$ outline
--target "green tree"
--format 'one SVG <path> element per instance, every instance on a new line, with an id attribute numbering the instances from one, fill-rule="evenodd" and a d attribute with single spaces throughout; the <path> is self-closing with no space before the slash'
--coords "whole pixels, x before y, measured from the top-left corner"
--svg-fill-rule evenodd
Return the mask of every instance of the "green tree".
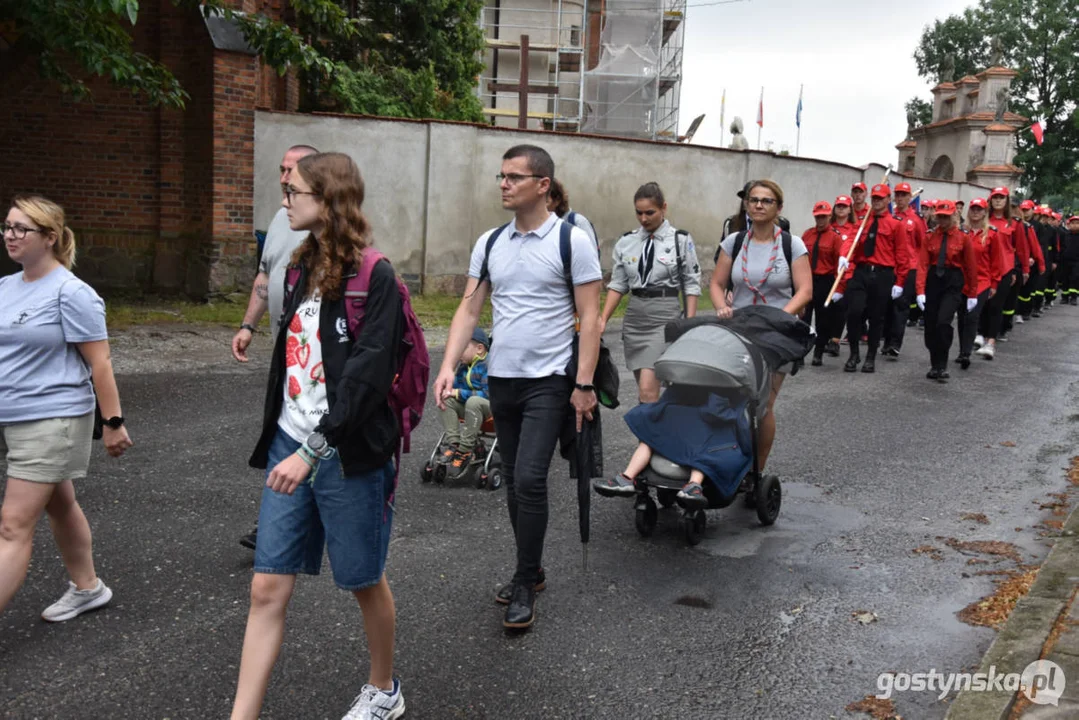
<path id="1" fill-rule="evenodd" d="M 65 92 L 78 99 L 91 95 L 85 79 L 97 75 L 145 97 L 153 104 L 183 107 L 189 96 L 169 70 L 150 56 L 135 51 L 130 30 L 138 22 L 139 0 L 0 0 L 0 45 L 5 41 L 11 45 L 11 52 L 0 67 L 4 74 L 20 72 L 24 64 L 33 61 L 40 76 L 58 83 Z M 236 23 L 247 41 L 263 60 L 282 74 L 292 67 L 330 72 L 334 65 L 286 24 L 261 15 L 240 13 L 224 5 L 222 0 L 172 0 L 173 5 L 183 9 L 222 16 Z M 359 21 L 348 18 L 342 7 L 332 0 L 289 0 L 296 22 L 331 28 L 337 38 L 355 37 L 361 27 Z"/>
<path id="2" fill-rule="evenodd" d="M 320 52 L 335 61 L 331 72 L 322 67 L 313 68 L 305 75 L 310 107 L 373 115 L 479 121 L 483 119 L 482 106 L 474 91 L 483 66 L 481 58 L 485 38 L 478 22 L 484 0 L 402 0 L 392 3 L 381 0 L 350 0 L 348 13 L 362 20 L 359 33 L 344 37 L 315 22 L 300 26 L 303 33 L 320 39 L 314 41 Z"/>
<path id="3" fill-rule="evenodd" d="M 1076 115 L 1076 100 L 1079 96 L 1079 9 L 1075 0 L 979 0 L 977 5 L 926 28 L 914 56 L 920 74 L 931 82 L 939 82 L 948 53 L 955 59 L 955 78 L 984 70 L 991 60 L 999 59 L 1003 65 L 1019 72 L 1012 84 L 1011 111 L 1045 123 L 1045 142 L 1042 146 L 1035 145 L 1032 133 L 1025 129 L 1017 134 L 1019 151 L 1015 161 L 1027 171 L 1022 183 L 1036 196 L 1047 196 L 1075 183 L 1077 176 L 1075 158 L 1079 151 L 1079 119 Z M 994 41 L 999 45 L 1000 58 L 994 58 Z"/>
<path id="4" fill-rule="evenodd" d="M 912 127 L 918 127 L 930 124 L 932 122 L 933 106 L 930 102 L 916 96 L 908 100 L 905 106 L 909 123 L 912 118 L 916 122 L 912 123 Z"/>

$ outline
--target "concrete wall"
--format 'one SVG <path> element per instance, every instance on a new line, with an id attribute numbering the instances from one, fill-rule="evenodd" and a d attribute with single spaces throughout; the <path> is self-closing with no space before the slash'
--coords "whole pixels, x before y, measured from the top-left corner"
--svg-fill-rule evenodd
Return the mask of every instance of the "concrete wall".
<path id="1" fill-rule="evenodd" d="M 610 249 L 623 233 L 636 227 L 631 197 L 642 182 L 657 181 L 666 193 L 671 223 L 694 234 L 705 271 L 711 271 L 711 256 L 719 240 L 723 220 L 738 208 L 737 191 L 750 179 L 769 178 L 778 182 L 785 191 L 784 213 L 796 234 L 813 225 L 811 209 L 815 201 L 848 193 L 852 182 L 880 183 L 886 167 L 877 165 L 858 168 L 825 161 L 777 156 L 769 153 L 556 133 L 518 131 L 466 124 L 267 112 L 258 112 L 255 121 L 255 220 L 257 229 L 265 229 L 281 203 L 276 168 L 286 148 L 297 142 L 348 153 L 358 162 L 366 183 L 365 211 L 372 224 L 376 243 L 407 279 L 429 291 L 456 291 L 462 288 L 472 245 L 483 232 L 511 219 L 501 208 L 496 176 L 505 150 L 518 143 L 538 144 L 548 150 L 556 162 L 556 173 L 568 189 L 572 207 L 589 217 L 600 235 L 606 267 L 610 265 Z M 908 181 L 928 199 L 948 198 L 968 200 L 986 194 L 986 189 L 966 184 L 905 178 L 893 173 L 890 182 Z"/>

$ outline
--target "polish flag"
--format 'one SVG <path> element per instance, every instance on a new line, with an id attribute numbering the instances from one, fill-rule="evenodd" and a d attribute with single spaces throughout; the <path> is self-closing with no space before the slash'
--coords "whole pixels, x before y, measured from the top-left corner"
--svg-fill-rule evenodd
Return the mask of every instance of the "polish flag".
<path id="1" fill-rule="evenodd" d="M 763 128 L 763 99 L 764 89 L 762 86 L 760 99 L 759 103 L 757 123 L 759 127 Z"/>
<path id="2" fill-rule="evenodd" d="M 1030 128 L 1035 139 L 1037 145 L 1042 145 L 1044 140 L 1044 129 L 1043 125 L 1040 121 L 1036 121 Z"/>

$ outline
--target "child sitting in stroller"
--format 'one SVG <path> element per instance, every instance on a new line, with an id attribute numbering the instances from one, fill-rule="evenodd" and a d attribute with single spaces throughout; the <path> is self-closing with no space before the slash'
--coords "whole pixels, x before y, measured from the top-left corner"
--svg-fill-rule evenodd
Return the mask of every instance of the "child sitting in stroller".
<path id="1" fill-rule="evenodd" d="M 445 400 L 445 409 L 438 411 L 446 433 L 443 449 L 438 462 L 447 466 L 447 477 L 452 480 L 461 478 L 467 470 L 484 421 L 491 417 L 487 377 L 487 357 L 490 341 L 486 332 L 481 328 L 476 328 L 460 359 L 455 378 L 452 395 Z"/>
<path id="2" fill-rule="evenodd" d="M 678 503 L 687 509 L 703 509 L 709 505 L 703 484 L 707 478 L 722 496 L 729 496 L 736 491 L 751 462 L 752 443 L 745 402 L 734 405 L 726 397 L 699 387 L 674 385 L 668 388 L 657 402 L 638 405 L 626 414 L 625 421 L 640 442 L 624 471 L 609 479 L 594 481 L 593 486 L 597 493 L 606 496 L 633 497 L 637 492 L 634 479 L 649 466 L 654 453 L 691 470 L 689 480 L 676 495 Z"/>

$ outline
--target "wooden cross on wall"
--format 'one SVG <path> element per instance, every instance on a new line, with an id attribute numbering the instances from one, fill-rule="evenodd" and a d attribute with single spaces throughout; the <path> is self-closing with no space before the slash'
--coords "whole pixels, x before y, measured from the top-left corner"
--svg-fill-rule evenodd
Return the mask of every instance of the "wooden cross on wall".
<path id="1" fill-rule="evenodd" d="M 495 82 L 490 83 L 489 88 L 492 93 L 505 92 L 518 92 L 518 129 L 527 129 L 529 93 L 536 94 L 557 95 L 558 89 L 556 85 L 539 85 L 529 84 L 530 43 L 528 35 L 520 35 L 520 67 L 519 82 L 515 84 Z"/>

